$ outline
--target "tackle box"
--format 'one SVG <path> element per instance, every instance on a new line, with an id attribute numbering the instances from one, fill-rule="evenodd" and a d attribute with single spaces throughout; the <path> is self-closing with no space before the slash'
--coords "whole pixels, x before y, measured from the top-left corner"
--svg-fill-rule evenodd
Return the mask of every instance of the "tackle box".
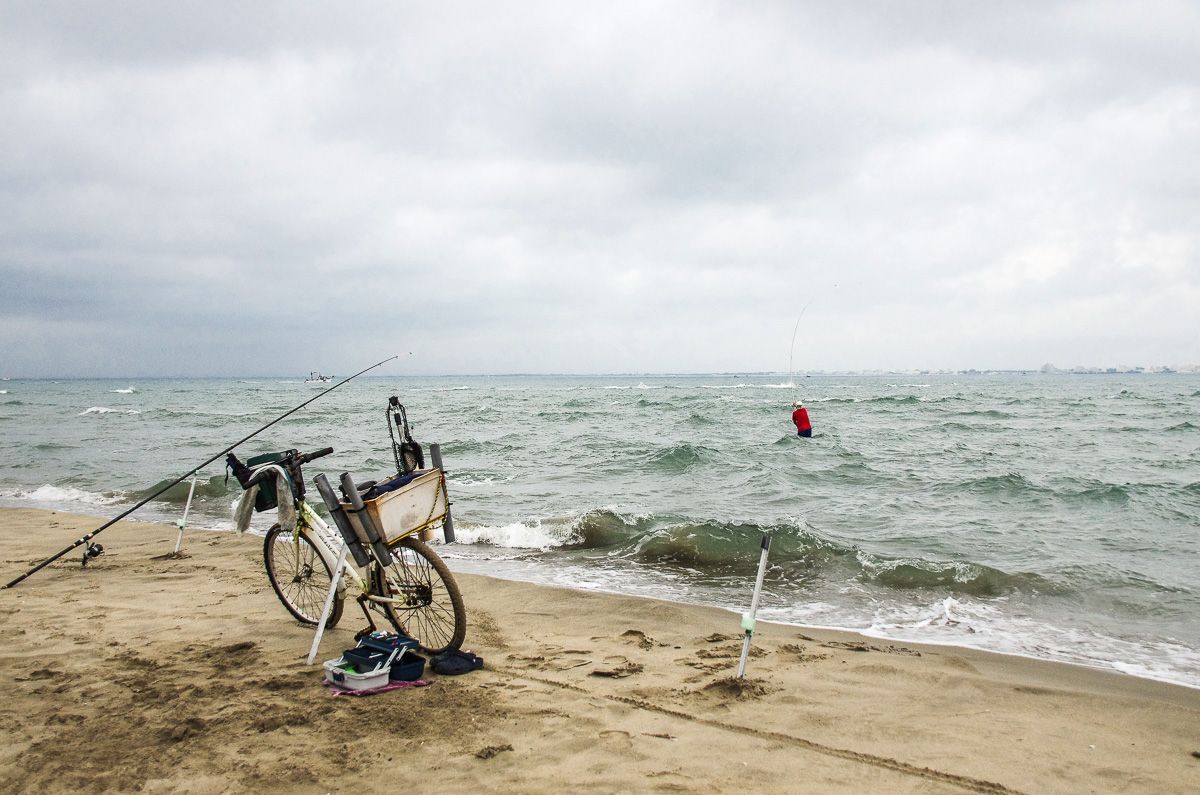
<path id="1" fill-rule="evenodd" d="M 419 648 L 419 642 L 408 636 L 384 632 L 375 632 L 361 638 L 357 647 L 343 652 L 343 657 L 348 660 L 352 660 L 360 671 L 373 670 L 386 663 L 397 649 L 398 653 L 390 666 L 389 679 L 393 681 L 401 680 L 410 681 L 418 679 L 423 675 L 426 661 L 416 653 Z"/>
<path id="2" fill-rule="evenodd" d="M 426 662 L 424 658 L 414 654 L 407 654 L 392 664 L 389 676 L 390 681 L 413 681 L 421 678 L 424 672 Z"/>
<path id="3" fill-rule="evenodd" d="M 324 663 L 325 677 L 328 682 L 338 687 L 350 690 L 367 690 L 388 685 L 390 669 L 382 668 L 365 673 L 348 670 L 355 666 L 344 657 L 333 660 L 329 660 Z"/>
<path id="4" fill-rule="evenodd" d="M 366 648 L 388 653 L 396 649 L 406 649 L 415 653 L 419 648 L 419 642 L 415 639 L 408 636 L 390 632 L 376 631 L 361 637 L 358 644 L 360 648 Z"/>
<path id="5" fill-rule="evenodd" d="M 344 659 L 352 663 L 359 672 L 372 672 L 386 664 L 392 653 L 378 650 L 367 647 L 360 646 L 352 649 L 345 650 L 342 655 Z"/>

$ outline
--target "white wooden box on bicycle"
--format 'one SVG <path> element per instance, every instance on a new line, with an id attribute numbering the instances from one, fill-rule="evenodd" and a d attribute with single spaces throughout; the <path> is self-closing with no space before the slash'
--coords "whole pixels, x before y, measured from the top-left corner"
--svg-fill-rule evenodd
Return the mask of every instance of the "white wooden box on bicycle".
<path id="1" fill-rule="evenodd" d="M 400 488 L 369 500 L 363 500 L 366 511 L 386 542 L 390 544 L 406 535 L 417 532 L 422 540 L 429 540 L 432 534 L 432 527 L 444 521 L 448 511 L 448 503 L 443 472 L 439 469 L 430 469 Z M 348 502 L 342 501 L 342 506 L 356 534 L 361 538 L 367 538 L 356 513 Z"/>

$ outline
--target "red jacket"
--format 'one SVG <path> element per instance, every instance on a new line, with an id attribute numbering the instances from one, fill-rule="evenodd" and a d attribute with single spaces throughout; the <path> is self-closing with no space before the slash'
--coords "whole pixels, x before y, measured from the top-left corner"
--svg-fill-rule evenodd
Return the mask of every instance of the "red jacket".
<path id="1" fill-rule="evenodd" d="M 794 410 L 792 414 L 792 419 L 796 426 L 798 432 L 812 428 L 807 411 L 803 406 Z"/>

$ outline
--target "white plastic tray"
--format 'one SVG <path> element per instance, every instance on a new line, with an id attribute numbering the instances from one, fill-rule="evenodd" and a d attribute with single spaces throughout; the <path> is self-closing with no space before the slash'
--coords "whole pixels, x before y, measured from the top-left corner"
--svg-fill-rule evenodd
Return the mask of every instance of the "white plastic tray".
<path id="1" fill-rule="evenodd" d="M 343 669 L 351 664 L 343 656 L 337 659 L 325 661 L 324 666 L 326 680 L 334 686 L 350 690 L 366 690 L 387 685 L 389 681 L 390 666 L 384 666 L 377 670 L 367 673 L 361 673 L 349 672 Z"/>

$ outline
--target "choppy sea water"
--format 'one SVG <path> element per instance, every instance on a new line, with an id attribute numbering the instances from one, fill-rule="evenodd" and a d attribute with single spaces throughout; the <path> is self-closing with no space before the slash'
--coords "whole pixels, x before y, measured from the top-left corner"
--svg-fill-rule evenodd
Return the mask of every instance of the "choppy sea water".
<path id="1" fill-rule="evenodd" d="M 1193 375 L 946 375 L 799 378 L 790 387 L 785 376 L 363 377 L 340 388 L 238 448 L 239 455 L 333 445 L 336 453 L 309 466 L 307 476 L 349 470 L 362 479 L 394 470 L 385 417 L 387 398 L 395 393 L 406 406 L 419 442 L 442 444 L 460 543 L 440 548 L 453 569 L 570 587 L 636 594 L 744 610 L 749 602 L 764 532 L 773 539 L 760 618 L 851 629 L 884 638 L 956 644 L 1113 669 L 1200 687 L 1200 377 Z M 315 393 L 299 379 L 9 381 L 0 383 L 0 503 L 114 515 Z M 217 462 L 203 469 L 189 525 L 228 530 L 239 489 Z M 186 482 L 139 511 L 133 518 L 174 521 L 182 513 Z M 792 399 L 804 400 L 816 427 L 813 439 L 797 439 L 789 419 Z M 72 541 L 46 531 L 46 556 Z"/>

